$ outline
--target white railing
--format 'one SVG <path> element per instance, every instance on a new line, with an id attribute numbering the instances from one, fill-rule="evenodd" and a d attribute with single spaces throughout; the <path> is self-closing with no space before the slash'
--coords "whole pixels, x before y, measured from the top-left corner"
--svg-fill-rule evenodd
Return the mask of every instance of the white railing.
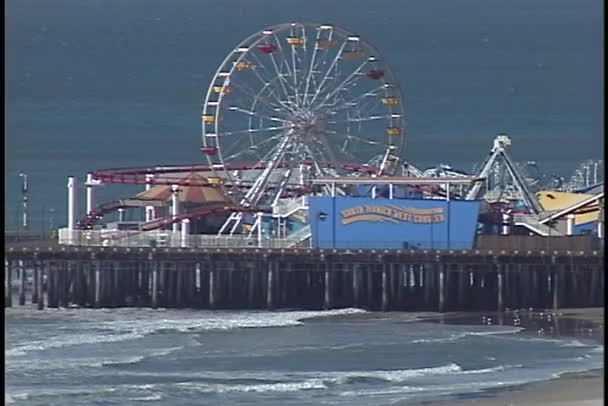
<path id="1" fill-rule="evenodd" d="M 286 240 L 288 241 L 288 247 L 292 247 L 297 245 L 303 242 L 311 237 L 311 229 L 309 225 L 307 225 L 295 232 L 287 236 Z"/>
<path id="2" fill-rule="evenodd" d="M 235 248 L 285 248 L 293 246 L 298 242 L 302 241 L 301 237 L 281 239 L 263 237 L 259 242 L 255 235 L 251 237 L 240 235 L 227 236 L 209 235 L 188 235 L 184 236 L 179 232 L 155 230 L 151 231 L 129 231 L 107 230 L 69 230 L 64 228 L 59 230 L 59 244 L 79 246 L 139 247 L 172 247 L 195 248 L 215 247 L 220 248 L 228 247 Z"/>
<path id="3" fill-rule="evenodd" d="M 287 199 L 280 199 L 277 203 L 273 208 L 273 216 L 283 217 L 287 217 L 300 210 L 304 209 L 308 210 L 308 196 L 302 196 L 297 198 Z"/>

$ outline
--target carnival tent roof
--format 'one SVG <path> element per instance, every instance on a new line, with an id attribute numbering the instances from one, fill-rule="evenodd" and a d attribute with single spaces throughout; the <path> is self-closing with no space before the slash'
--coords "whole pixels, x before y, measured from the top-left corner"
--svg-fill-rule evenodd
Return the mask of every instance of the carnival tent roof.
<path id="1" fill-rule="evenodd" d="M 206 186 L 187 186 L 188 180 L 205 180 L 205 177 L 192 173 L 181 180 L 182 185 L 179 186 L 178 193 L 178 200 L 182 203 L 197 203 L 202 204 L 206 203 L 227 202 L 228 200 L 222 193 L 220 187 Z M 166 201 L 171 199 L 173 191 L 171 185 L 158 185 L 136 195 L 132 198 L 140 200 L 159 201 Z"/>

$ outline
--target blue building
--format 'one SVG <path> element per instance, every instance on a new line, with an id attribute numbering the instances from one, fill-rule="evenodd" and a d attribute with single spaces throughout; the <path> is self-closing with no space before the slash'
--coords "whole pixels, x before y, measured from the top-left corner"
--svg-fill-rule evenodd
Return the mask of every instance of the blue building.
<path id="1" fill-rule="evenodd" d="M 480 201 L 439 200 L 423 199 L 395 199 L 359 197 L 309 197 L 312 246 L 316 248 L 394 248 L 472 249 L 474 242 L 480 207 Z"/>

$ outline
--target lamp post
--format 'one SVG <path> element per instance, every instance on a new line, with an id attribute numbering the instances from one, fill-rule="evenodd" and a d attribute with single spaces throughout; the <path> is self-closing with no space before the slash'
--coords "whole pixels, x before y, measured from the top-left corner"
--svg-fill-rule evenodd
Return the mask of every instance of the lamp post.
<path id="1" fill-rule="evenodd" d="M 18 174 L 22 179 L 22 226 L 25 231 L 28 227 L 28 199 L 27 195 L 28 189 L 28 175 L 23 173 Z"/>

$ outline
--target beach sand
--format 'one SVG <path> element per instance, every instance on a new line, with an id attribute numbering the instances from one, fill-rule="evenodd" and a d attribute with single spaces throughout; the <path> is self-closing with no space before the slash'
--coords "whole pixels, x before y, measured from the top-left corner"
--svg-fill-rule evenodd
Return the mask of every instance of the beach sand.
<path id="1" fill-rule="evenodd" d="M 486 392 L 484 397 L 464 400 L 451 400 L 429 403 L 428 406 L 445 406 L 449 405 L 460 406 L 593 406 L 604 405 L 604 369 L 585 372 L 564 374 L 559 378 L 553 380 L 510 388 L 493 392 Z M 569 318 L 587 320 L 597 324 L 597 330 L 595 336 L 603 345 L 604 313 L 604 308 L 590 308 L 586 309 L 559 309 L 560 318 Z M 572 332 L 574 336 L 577 332 Z"/>

